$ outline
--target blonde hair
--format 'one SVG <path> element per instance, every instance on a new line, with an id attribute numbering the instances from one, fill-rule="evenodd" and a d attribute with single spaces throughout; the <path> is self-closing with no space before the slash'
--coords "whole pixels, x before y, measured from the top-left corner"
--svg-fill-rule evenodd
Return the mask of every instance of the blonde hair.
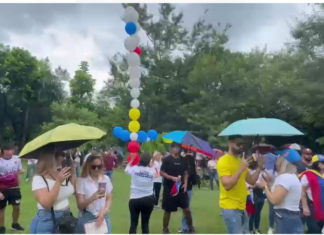
<path id="1" fill-rule="evenodd" d="M 101 160 L 101 163 L 103 167 L 102 168 L 100 174 L 101 175 L 103 176 L 104 174 L 104 163 L 103 159 L 101 155 L 90 155 L 87 159 L 82 168 L 82 171 L 80 176 L 81 178 L 85 178 L 89 176 L 90 174 L 90 168 L 91 164 L 93 161 L 98 159 Z"/>
<path id="2" fill-rule="evenodd" d="M 152 160 L 155 161 L 159 161 L 160 162 L 162 158 L 162 153 L 158 151 L 155 151 L 153 154 Z"/>
<path id="3" fill-rule="evenodd" d="M 54 154 L 45 153 L 47 154 L 42 154 L 37 162 L 36 169 L 36 174 L 39 175 L 45 175 L 51 172 L 52 171 L 57 169 L 57 164 Z"/>
<path id="4" fill-rule="evenodd" d="M 286 160 L 283 156 L 279 156 L 276 162 L 276 170 L 278 175 L 284 174 L 285 173 L 296 174 L 297 170 L 297 167 L 293 164 Z"/>

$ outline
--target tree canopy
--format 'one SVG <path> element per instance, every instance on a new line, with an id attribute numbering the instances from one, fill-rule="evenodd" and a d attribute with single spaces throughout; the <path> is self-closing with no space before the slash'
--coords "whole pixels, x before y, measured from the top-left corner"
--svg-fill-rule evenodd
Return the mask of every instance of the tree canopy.
<path id="1" fill-rule="evenodd" d="M 200 19 L 190 28 L 186 28 L 183 23 L 183 13 L 178 13 L 172 4 L 160 4 L 158 17 L 149 13 L 146 4 L 131 4 L 140 14 L 139 22 L 150 42 L 141 46 L 142 51 L 141 62 L 142 67 L 140 105 L 141 116 L 140 121 L 142 130 L 155 129 L 160 133 L 176 130 L 188 130 L 200 137 L 207 140 L 216 148 L 223 148 L 227 145 L 224 139 L 217 137 L 218 133 L 229 124 L 240 119 L 262 117 L 270 117 L 282 119 L 290 123 L 305 133 L 306 137 L 290 138 L 268 138 L 275 146 L 290 142 L 298 142 L 320 151 L 324 141 L 324 108 L 321 102 L 324 98 L 324 56 L 323 52 L 324 46 L 324 4 L 315 4 L 313 13 L 297 21 L 291 31 L 292 39 L 281 51 L 269 52 L 264 48 L 255 48 L 248 52 L 231 51 L 227 46 L 229 25 L 222 27 L 208 23 Z M 128 111 L 131 98 L 129 92 L 127 66 L 125 54 L 115 54 L 109 61 L 111 68 L 104 86 L 95 97 L 95 78 L 91 74 L 91 69 L 87 61 L 81 61 L 79 68 L 72 77 L 63 67 L 53 68 L 48 58 L 38 59 L 25 49 L 0 45 L 0 141 L 9 140 L 14 141 L 20 146 L 44 131 L 62 124 L 72 122 L 100 127 L 108 133 L 107 137 L 101 144 L 111 146 L 121 143 L 112 136 L 112 128 L 117 125 L 126 127 L 128 122 Z M 160 139 L 154 148 L 165 149 Z M 65 82 L 69 83 L 70 93 L 64 87 Z M 153 148 L 146 144 L 145 149 Z"/>

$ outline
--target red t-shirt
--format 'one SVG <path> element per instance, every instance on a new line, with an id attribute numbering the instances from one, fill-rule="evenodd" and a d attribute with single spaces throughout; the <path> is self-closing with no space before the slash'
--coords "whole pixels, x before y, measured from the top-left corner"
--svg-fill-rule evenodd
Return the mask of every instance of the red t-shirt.
<path id="1" fill-rule="evenodd" d="M 117 157 L 113 156 L 109 156 L 111 157 L 105 157 L 104 160 L 104 164 L 107 172 L 108 171 L 112 171 L 114 169 L 114 165 L 117 164 Z"/>

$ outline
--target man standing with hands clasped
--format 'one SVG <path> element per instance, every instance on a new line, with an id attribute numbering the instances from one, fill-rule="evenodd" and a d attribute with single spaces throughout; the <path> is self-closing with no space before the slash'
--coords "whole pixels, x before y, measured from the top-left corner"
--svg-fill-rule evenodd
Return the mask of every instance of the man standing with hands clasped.
<path id="1" fill-rule="evenodd" d="M 185 217 L 189 228 L 189 233 L 193 233 L 194 231 L 192 224 L 192 220 L 189 207 L 189 202 L 187 192 L 187 187 L 188 177 L 187 166 L 186 162 L 182 160 L 180 155 L 181 151 L 181 144 L 173 143 L 171 147 L 171 155 L 167 156 L 162 159 L 162 165 L 160 171 L 160 175 L 164 178 L 163 185 L 163 192 L 162 209 L 164 210 L 163 225 L 163 233 L 168 235 L 169 231 L 168 227 L 170 219 L 171 212 L 176 212 L 179 206 L 183 211 Z M 171 195 L 171 190 L 174 184 L 179 181 L 181 181 L 181 186 L 178 193 L 175 195 Z"/>
<path id="2" fill-rule="evenodd" d="M 248 159 L 244 157 L 240 157 L 243 152 L 244 141 L 242 136 L 229 136 L 228 141 L 228 153 L 221 157 L 217 165 L 217 169 L 220 181 L 220 196 L 219 203 L 226 226 L 229 234 L 240 234 L 244 233 L 244 226 L 248 224 L 248 217 L 245 210 L 246 208 L 247 193 L 246 182 L 251 185 L 254 185 L 258 179 L 261 172 L 264 168 L 264 163 L 265 161 L 263 156 L 259 156 L 258 161 L 258 167 L 255 173 L 252 176 L 248 171 L 248 166 L 253 160 L 252 158 Z"/>

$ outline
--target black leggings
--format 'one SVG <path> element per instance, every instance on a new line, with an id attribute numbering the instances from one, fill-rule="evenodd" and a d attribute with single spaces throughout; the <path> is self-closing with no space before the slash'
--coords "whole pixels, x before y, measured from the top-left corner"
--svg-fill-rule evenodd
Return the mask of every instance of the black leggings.
<path id="1" fill-rule="evenodd" d="M 131 219 L 131 223 L 129 231 L 129 234 L 136 234 L 137 227 L 138 225 L 139 216 L 141 213 L 141 220 L 142 234 L 149 234 L 149 222 L 151 214 L 153 210 L 155 201 L 153 196 L 147 196 L 149 197 L 145 197 L 136 199 L 130 199 L 129 204 L 130 215 Z"/>
<path id="2" fill-rule="evenodd" d="M 156 200 L 155 205 L 158 205 L 159 201 L 159 197 L 162 184 L 163 183 L 158 182 L 154 182 L 154 187 L 153 189 Z"/>

